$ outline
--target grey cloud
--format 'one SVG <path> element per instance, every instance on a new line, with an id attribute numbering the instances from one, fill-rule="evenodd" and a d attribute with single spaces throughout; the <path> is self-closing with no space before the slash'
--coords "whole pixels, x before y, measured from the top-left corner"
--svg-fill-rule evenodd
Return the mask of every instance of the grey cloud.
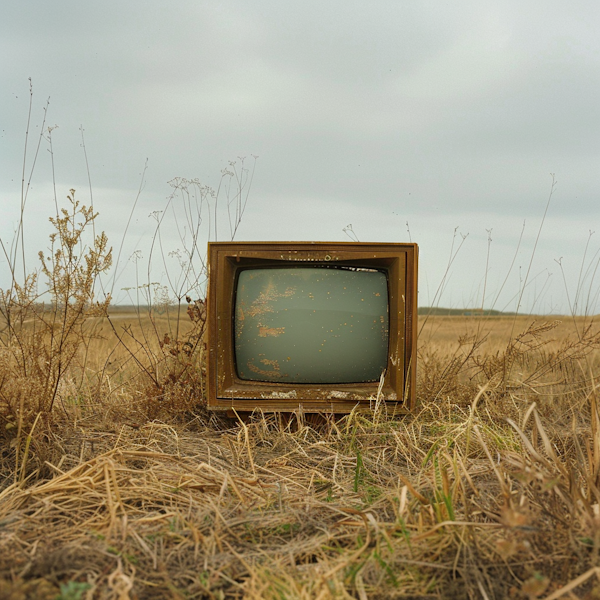
<path id="1" fill-rule="evenodd" d="M 293 212 L 296 235 L 309 238 L 320 205 L 331 237 L 339 236 L 346 217 L 355 219 L 368 206 L 377 206 L 378 215 L 411 214 L 417 225 L 437 218 L 437 230 L 455 214 L 482 215 L 480 233 L 491 225 L 488 215 L 506 216 L 517 230 L 521 219 L 539 215 L 547 195 L 550 172 L 556 172 L 559 185 L 553 214 L 562 218 L 597 218 L 598 160 L 600 137 L 600 40 L 595 32 L 600 6 L 588 1 L 563 2 L 552 0 L 541 6 L 511 0 L 445 4 L 437 2 L 400 3 L 395 0 L 375 2 L 185 1 L 174 3 L 147 1 L 85 3 L 70 1 L 10 2 L 4 4 L 0 35 L 2 93 L 0 97 L 0 158 L 2 199 L 18 192 L 27 105 L 27 77 L 32 76 L 35 88 L 33 134 L 38 135 L 45 96 L 52 96 L 47 123 L 60 125 L 53 138 L 57 178 L 61 189 L 88 186 L 79 128 L 83 124 L 94 185 L 122 199 L 135 196 L 145 158 L 149 158 L 142 210 L 158 210 L 170 190 L 166 182 L 175 176 L 196 177 L 213 184 L 228 160 L 251 153 L 261 155 L 253 192 L 255 217 L 248 211 L 244 231 L 261 230 L 259 221 L 268 222 L 276 238 L 278 220 Z M 37 173 L 41 183 L 51 179 L 45 144 Z M 425 252 L 439 253 L 432 237 Z M 111 215 L 111 194 L 101 194 Z M 311 213 L 301 211 L 303 204 L 311 205 Z M 374 225 L 366 236 L 379 235 Z"/>

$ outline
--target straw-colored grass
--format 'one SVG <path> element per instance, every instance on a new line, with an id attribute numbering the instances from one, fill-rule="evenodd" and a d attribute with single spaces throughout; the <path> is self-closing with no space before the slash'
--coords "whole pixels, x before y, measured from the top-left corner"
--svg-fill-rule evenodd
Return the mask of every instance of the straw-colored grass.
<path id="1" fill-rule="evenodd" d="M 316 422 L 302 415 L 291 421 L 257 413 L 247 423 L 217 420 L 204 411 L 200 395 L 193 404 L 172 404 L 155 419 L 148 418 L 148 394 L 129 351 L 115 347 L 113 327 L 98 324 L 92 381 L 104 368 L 103 397 L 80 393 L 76 403 L 65 387 L 62 404 L 43 440 L 25 435 L 17 463 L 14 447 L 3 449 L 0 500 L 0 598 L 211 598 L 300 599 L 359 598 L 600 598 L 600 431 L 596 400 L 597 338 L 580 324 L 565 320 L 559 325 L 531 323 L 531 319 L 429 318 L 420 336 L 419 408 L 412 416 L 397 418 L 382 409 L 370 414 L 354 413 L 336 421 Z M 121 333 L 136 325 L 113 317 L 113 324 Z M 152 322 L 137 323 L 136 338 Z"/>

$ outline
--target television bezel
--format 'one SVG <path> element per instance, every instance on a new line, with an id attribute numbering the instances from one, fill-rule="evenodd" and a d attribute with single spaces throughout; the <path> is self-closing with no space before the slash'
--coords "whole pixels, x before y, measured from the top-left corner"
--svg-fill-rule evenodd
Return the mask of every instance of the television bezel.
<path id="1" fill-rule="evenodd" d="M 370 408 L 378 399 L 397 412 L 411 412 L 415 403 L 417 331 L 417 289 L 418 245 L 412 243 L 321 242 L 208 242 L 207 330 L 207 405 L 210 410 L 223 411 L 250 412 L 256 410 L 290 412 L 300 409 L 308 413 L 348 413 L 356 407 Z M 389 312 L 389 341 L 387 365 L 383 381 L 359 383 L 331 384 L 295 384 L 276 382 L 260 382 L 241 379 L 237 376 L 234 339 L 235 295 L 238 273 L 247 268 L 309 266 L 341 266 L 382 270 L 387 273 Z"/>

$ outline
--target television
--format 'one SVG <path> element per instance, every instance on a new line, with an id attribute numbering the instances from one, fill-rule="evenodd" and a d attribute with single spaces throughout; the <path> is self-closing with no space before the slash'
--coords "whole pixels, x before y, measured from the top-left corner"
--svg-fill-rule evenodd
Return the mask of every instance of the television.
<path id="1" fill-rule="evenodd" d="M 260 409 L 267 411 L 346 414 L 356 407 L 368 409 L 383 402 L 394 411 L 408 412 L 414 407 L 416 374 L 418 245 L 411 243 L 310 242 L 210 242 L 208 246 L 207 331 L 207 405 L 210 410 L 243 413 Z"/>

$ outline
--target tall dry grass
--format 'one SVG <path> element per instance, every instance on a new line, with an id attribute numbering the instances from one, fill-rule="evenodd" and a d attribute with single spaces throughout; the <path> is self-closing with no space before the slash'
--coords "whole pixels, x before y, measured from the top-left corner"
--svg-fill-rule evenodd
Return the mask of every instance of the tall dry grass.
<path id="1" fill-rule="evenodd" d="M 588 598 L 599 597 L 600 503 L 600 442 L 595 380 L 599 340 L 592 327 L 581 337 L 572 321 L 544 323 L 529 319 L 429 318 L 422 333 L 419 352 L 419 410 L 402 420 L 382 408 L 316 424 L 302 414 L 292 421 L 273 415 L 256 414 L 247 422 L 212 422 L 203 410 L 200 392 L 194 402 L 173 403 L 153 419 L 147 407 L 158 401 L 141 382 L 135 344 L 128 349 L 113 335 L 115 327 L 139 340 L 144 327 L 162 332 L 168 318 L 164 315 L 152 322 L 114 314 L 94 319 L 94 364 L 88 376 L 95 382 L 103 371 L 104 398 L 81 392 L 79 400 L 54 409 L 52 452 L 39 456 L 30 448 L 28 477 L 16 476 L 15 448 L 4 447 L 0 504 L 0 597 L 15 598 Z M 147 351 L 163 352 L 159 344 Z"/>

